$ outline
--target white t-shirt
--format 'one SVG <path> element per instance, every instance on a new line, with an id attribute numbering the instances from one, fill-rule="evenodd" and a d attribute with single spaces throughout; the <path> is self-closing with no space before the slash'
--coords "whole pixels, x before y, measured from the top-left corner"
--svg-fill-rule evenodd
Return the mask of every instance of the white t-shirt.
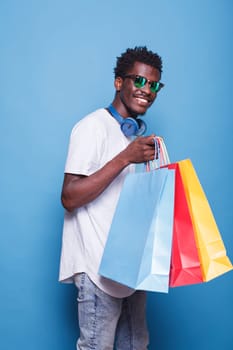
<path id="1" fill-rule="evenodd" d="M 65 211 L 59 281 L 65 282 L 73 282 L 73 276 L 78 273 L 84 272 L 88 274 L 89 278 L 101 289 L 108 294 L 117 297 L 125 297 L 133 293 L 134 290 L 105 278 L 99 275 L 98 271 L 107 237 L 123 183 L 127 173 L 134 171 L 134 165 L 130 165 L 123 170 L 113 181 L 98 198 L 86 205 L 70 213 Z M 72 130 L 65 169 L 65 173 L 78 174 L 87 176 L 95 172 L 101 168 L 109 161 L 120 152 L 131 142 L 130 138 L 125 137 L 120 128 L 119 123 L 104 109 L 100 109 L 88 115 L 77 123 Z"/>

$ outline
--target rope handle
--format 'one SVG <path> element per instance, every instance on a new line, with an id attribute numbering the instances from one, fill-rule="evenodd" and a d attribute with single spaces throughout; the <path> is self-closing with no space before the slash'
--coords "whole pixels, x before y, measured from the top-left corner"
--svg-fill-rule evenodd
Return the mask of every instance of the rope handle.
<path id="1" fill-rule="evenodd" d="M 170 164 L 170 161 L 166 146 L 162 137 L 158 136 L 155 136 L 154 140 L 155 146 L 155 157 L 153 161 L 149 161 L 145 163 L 145 169 L 147 172 L 150 171 L 158 169 L 163 166 Z"/>

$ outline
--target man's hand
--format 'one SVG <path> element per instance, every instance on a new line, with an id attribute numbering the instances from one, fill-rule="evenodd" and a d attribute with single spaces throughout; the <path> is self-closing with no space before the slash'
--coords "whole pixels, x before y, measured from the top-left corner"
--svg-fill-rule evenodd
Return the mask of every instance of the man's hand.
<path id="1" fill-rule="evenodd" d="M 121 156 L 125 158 L 130 163 L 141 163 L 152 160 L 157 157 L 156 151 L 155 148 L 155 142 L 154 140 L 155 136 L 153 133 L 152 135 L 144 137 L 139 137 L 129 144 L 125 150 L 121 152 Z"/>

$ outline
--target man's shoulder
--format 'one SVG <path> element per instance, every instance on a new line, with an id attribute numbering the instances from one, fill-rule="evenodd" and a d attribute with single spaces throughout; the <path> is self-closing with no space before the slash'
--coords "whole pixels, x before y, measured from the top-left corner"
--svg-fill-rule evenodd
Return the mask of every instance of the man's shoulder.
<path id="1" fill-rule="evenodd" d="M 72 133 L 76 133 L 76 131 L 80 130 L 84 131 L 85 130 L 93 129 L 93 127 L 96 131 L 103 128 L 104 130 L 106 126 L 106 122 L 109 116 L 107 110 L 104 108 L 100 108 L 88 114 L 81 119 L 73 126 Z"/>
<path id="2" fill-rule="evenodd" d="M 106 116 L 108 113 L 106 109 L 104 108 L 100 108 L 98 109 L 97 109 L 94 111 L 88 114 L 79 121 L 81 121 L 86 119 L 101 118 L 104 116 Z"/>

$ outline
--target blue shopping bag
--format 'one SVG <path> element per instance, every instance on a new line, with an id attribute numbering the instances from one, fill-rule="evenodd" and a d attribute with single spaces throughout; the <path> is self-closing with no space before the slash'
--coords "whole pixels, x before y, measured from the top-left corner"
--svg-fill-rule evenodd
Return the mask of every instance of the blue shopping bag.
<path id="1" fill-rule="evenodd" d="M 165 168 L 147 172 L 128 174 L 125 180 L 110 230 L 103 255 L 99 270 L 99 274 L 117 282 L 138 290 L 142 290 L 164 292 L 168 292 L 173 226 L 174 202 L 174 185 L 175 181 L 174 170 Z"/>

